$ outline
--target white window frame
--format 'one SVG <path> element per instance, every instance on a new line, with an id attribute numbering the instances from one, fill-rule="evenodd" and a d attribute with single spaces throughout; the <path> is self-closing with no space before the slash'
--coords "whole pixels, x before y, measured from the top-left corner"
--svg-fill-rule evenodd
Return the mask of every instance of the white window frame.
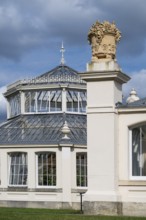
<path id="1" fill-rule="evenodd" d="M 17 151 L 19 152 L 9 152 L 8 155 L 8 186 L 11 187 L 27 187 L 28 186 L 28 156 L 27 152 L 21 152 Z M 11 168 L 11 161 L 12 157 L 11 156 L 15 154 L 25 154 L 26 155 L 26 159 L 27 171 L 27 178 L 26 182 L 27 184 L 10 184 L 10 180 Z"/>
<path id="2" fill-rule="evenodd" d="M 85 186 L 77 185 L 77 155 L 85 155 L 86 153 L 86 161 L 87 159 L 87 152 L 76 152 L 76 187 L 79 188 L 83 189 L 87 189 L 88 185 L 88 162 L 87 161 L 86 168 L 86 180 L 87 178 L 86 183 L 87 185 Z"/>
<path id="3" fill-rule="evenodd" d="M 63 111 L 62 108 L 62 90 L 55 89 L 57 90 L 33 90 L 28 92 L 29 96 L 26 98 L 27 91 L 24 95 L 25 97 L 24 107 L 25 111 L 25 114 L 38 114 L 45 113 L 43 114 L 50 113 L 59 113 Z M 46 101 L 46 105 L 47 103 L 48 107 L 46 107 L 46 112 L 41 105 L 39 107 L 38 103 L 45 100 Z M 32 99 L 31 99 L 33 92 L 34 94 L 34 100 L 33 111 L 31 111 L 32 105 L 31 106 Z M 60 96 L 61 99 L 59 103 L 61 103 L 61 106 L 59 110 L 58 111 L 58 106 L 57 101 Z M 51 103 L 54 103 L 54 109 L 52 109 Z M 43 100 L 47 93 L 48 96 L 46 97 L 48 98 L 47 100 L 46 99 Z M 41 97 L 41 100 L 38 98 L 40 97 Z M 27 107 L 26 104 L 28 105 Z M 45 94 L 43 94 L 44 92 Z M 52 95 L 53 93 L 53 97 Z M 37 96 L 39 95 L 39 97 Z M 27 103 L 25 102 L 27 101 Z"/>
<path id="4" fill-rule="evenodd" d="M 86 101 L 86 104 L 87 102 L 87 100 L 86 100 L 85 99 L 86 99 L 84 95 L 84 99 L 83 100 L 83 96 L 81 96 L 81 93 L 84 93 L 84 91 L 76 90 L 71 89 L 73 90 L 66 90 L 66 112 L 70 113 L 74 112 L 72 113 L 79 114 L 86 114 L 86 106 L 84 111 L 83 109 L 85 108 L 83 108 L 82 104 Z M 75 109 L 74 102 L 77 104 L 77 111 L 73 110 Z M 69 102 L 71 106 L 70 109 L 69 111 L 68 104 Z M 76 96 L 75 98 L 74 93 Z M 76 91 L 77 94 L 75 94 Z M 80 106 L 81 106 L 82 106 L 81 108 Z"/>
<path id="5" fill-rule="evenodd" d="M 129 149 L 129 153 L 130 157 L 128 158 L 130 158 L 129 163 L 129 178 L 130 180 L 141 181 L 146 181 L 146 176 L 133 176 L 132 173 L 132 158 L 133 160 L 132 155 L 133 157 L 132 152 L 132 130 L 135 128 L 137 128 L 135 127 L 131 128 L 129 130 L 129 147 L 130 145 Z M 140 126 L 141 125 L 137 126 L 138 129 Z"/>
<path id="6" fill-rule="evenodd" d="M 36 188 L 56 188 L 57 186 L 57 153 L 54 151 L 40 151 L 35 153 L 36 157 Z M 38 184 L 39 180 L 38 173 L 38 155 L 42 153 L 42 154 L 49 153 L 55 153 L 56 157 L 56 185 L 40 185 Z"/>
<path id="7" fill-rule="evenodd" d="M 19 115 L 21 112 L 21 102 L 20 93 L 18 93 L 14 95 L 9 97 L 8 99 L 9 105 L 9 113 L 10 117 L 13 117 Z"/>

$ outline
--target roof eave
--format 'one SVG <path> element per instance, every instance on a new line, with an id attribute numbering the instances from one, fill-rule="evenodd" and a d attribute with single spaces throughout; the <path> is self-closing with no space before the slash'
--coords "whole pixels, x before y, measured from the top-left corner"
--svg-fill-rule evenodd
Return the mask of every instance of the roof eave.
<path id="1" fill-rule="evenodd" d="M 127 113 L 146 113 L 146 106 L 142 107 L 141 106 L 137 107 L 135 106 L 131 106 L 133 107 L 118 107 L 117 110 L 119 114 L 121 114 L 124 113 L 122 114 Z"/>

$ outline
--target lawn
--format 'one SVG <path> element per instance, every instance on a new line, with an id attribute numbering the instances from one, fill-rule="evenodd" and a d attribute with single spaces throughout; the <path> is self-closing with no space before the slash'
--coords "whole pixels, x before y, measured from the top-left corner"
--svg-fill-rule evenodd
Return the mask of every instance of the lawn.
<path id="1" fill-rule="evenodd" d="M 139 217 L 120 217 L 102 216 L 89 216 L 81 214 L 80 213 L 79 211 L 67 210 L 57 210 L 41 209 L 37 209 L 19 208 L 0 208 L 0 220 L 146 220 L 146 216 L 145 218 Z"/>

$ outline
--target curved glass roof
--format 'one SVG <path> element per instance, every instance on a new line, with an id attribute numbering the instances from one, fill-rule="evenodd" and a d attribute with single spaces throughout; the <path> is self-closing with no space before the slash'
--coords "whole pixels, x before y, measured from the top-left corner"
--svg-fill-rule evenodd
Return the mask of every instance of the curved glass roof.
<path id="1" fill-rule="evenodd" d="M 9 120 L 6 122 L 0 125 L 0 145 L 8 146 L 15 145 L 19 146 L 26 145 L 48 145 L 48 146 L 65 144 L 83 146 L 87 146 L 86 117 L 85 113 L 86 109 L 86 82 L 82 80 L 78 72 L 67 66 L 62 64 L 51 70 L 35 78 L 27 80 L 21 80 L 7 87 L 7 91 L 5 94 L 9 103 Z M 67 121 L 70 132 L 68 135 L 69 139 L 63 139 L 62 127 L 63 127 L 65 121 Z M 21 105 L 23 111 L 18 110 Z M 19 91 L 23 91 L 20 94 Z"/>
<path id="2" fill-rule="evenodd" d="M 77 71 L 76 71 L 73 69 L 65 65 L 61 65 L 59 66 L 58 66 L 50 71 L 43 74 L 38 77 L 35 78 L 36 82 L 47 83 L 66 83 L 85 84 L 87 83 L 83 80 L 81 78 Z"/>
<path id="3" fill-rule="evenodd" d="M 80 74 L 75 70 L 65 65 L 60 65 L 55 68 L 39 76 L 29 79 L 27 79 L 19 80 L 7 86 L 7 90 L 4 95 L 6 96 L 6 97 L 15 92 L 24 88 L 24 86 L 26 90 L 27 86 L 30 88 L 31 84 L 35 90 L 35 86 L 38 88 L 39 85 L 44 86 L 48 85 L 48 88 L 50 84 L 50 86 L 58 84 L 58 86 L 62 84 L 66 84 L 70 86 L 73 85 L 82 86 L 83 88 L 81 89 L 86 89 L 86 83 L 85 81 L 81 79 Z"/>
<path id="4" fill-rule="evenodd" d="M 9 120 L 5 123 L 0 126 L 0 145 L 59 145 L 63 141 L 62 137 L 64 136 L 61 130 L 63 126 L 65 121 L 67 121 L 70 132 L 68 135 L 69 139 L 68 142 L 69 144 L 78 145 L 86 145 L 87 143 L 86 124 L 86 115 L 67 114 L 59 113 L 57 114 L 53 114 L 47 115 L 49 114 L 32 115 L 34 114 L 28 115 L 21 115 Z"/>

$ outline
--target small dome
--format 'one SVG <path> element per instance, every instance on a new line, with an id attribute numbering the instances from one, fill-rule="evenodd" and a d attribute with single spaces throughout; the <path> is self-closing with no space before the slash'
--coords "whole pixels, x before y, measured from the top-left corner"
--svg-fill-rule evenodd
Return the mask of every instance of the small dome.
<path id="1" fill-rule="evenodd" d="M 133 88 L 130 93 L 130 95 L 127 99 L 127 101 L 126 99 L 127 104 L 137 101 L 140 99 L 137 95 L 137 93 L 134 88 Z"/>

